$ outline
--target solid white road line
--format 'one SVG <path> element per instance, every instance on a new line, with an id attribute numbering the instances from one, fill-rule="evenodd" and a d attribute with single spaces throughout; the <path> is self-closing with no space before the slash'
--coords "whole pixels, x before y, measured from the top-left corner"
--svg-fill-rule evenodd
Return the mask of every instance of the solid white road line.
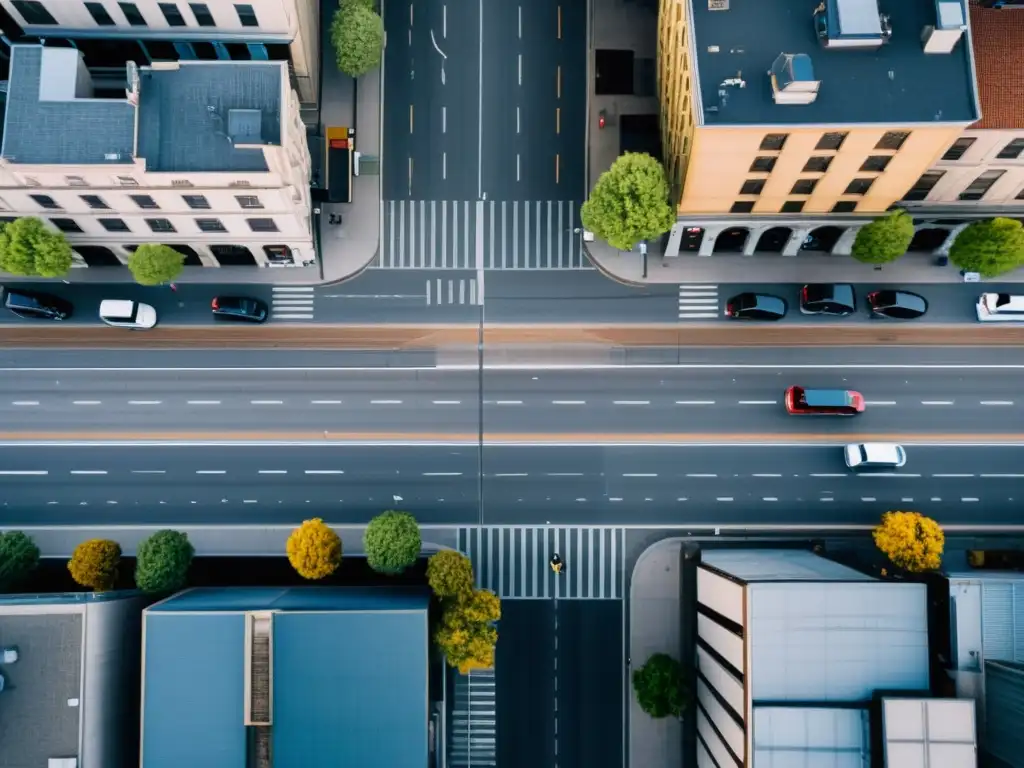
<path id="1" fill-rule="evenodd" d="M 221 400 L 190 400 L 186 402 L 189 405 L 217 405 L 221 404 Z"/>
<path id="2" fill-rule="evenodd" d="M 675 404 L 680 405 L 714 405 L 716 401 L 712 400 L 707 400 L 703 401 L 697 400 L 695 401 L 675 401 Z"/>
<path id="3" fill-rule="evenodd" d="M 511 372 L 597 370 L 629 373 L 641 370 L 770 370 L 894 370 L 953 370 L 969 372 L 999 370 L 1013 371 L 1024 370 L 1024 364 L 759 364 L 723 363 L 631 364 L 593 364 L 553 363 L 547 364 L 485 363 L 483 367 L 488 370 Z M 233 372 L 386 373 L 405 373 L 447 371 L 478 371 L 478 364 L 457 364 L 451 365 L 417 366 L 212 366 L 207 367 L 129 366 L 47 366 L 20 366 L 0 367 L 0 372 L 33 372 L 38 373 L 61 372 L 163 372 L 186 373 Z"/>
<path id="4" fill-rule="evenodd" d="M 35 406 L 39 405 L 39 401 L 14 401 L 11 405 L 18 406 Z"/>
<path id="5" fill-rule="evenodd" d="M 8 470 L 6 471 L 0 471 L 0 476 L 43 476 L 48 475 L 48 470 Z"/>
<path id="6" fill-rule="evenodd" d="M 376 405 L 394 405 L 401 404 L 404 402 L 401 400 L 370 400 L 371 404 Z"/>

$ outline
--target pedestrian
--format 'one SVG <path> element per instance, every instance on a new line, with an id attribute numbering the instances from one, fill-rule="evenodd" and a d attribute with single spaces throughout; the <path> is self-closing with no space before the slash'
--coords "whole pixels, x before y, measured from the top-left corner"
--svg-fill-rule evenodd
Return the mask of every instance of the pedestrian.
<path id="1" fill-rule="evenodd" d="M 171 282 L 170 284 L 169 282 L 169 287 L 173 292 L 177 292 L 177 287 L 175 283 Z"/>
<path id="2" fill-rule="evenodd" d="M 557 575 L 561 575 L 563 571 L 564 565 L 558 553 L 554 553 L 550 561 L 550 566 L 553 572 Z"/>

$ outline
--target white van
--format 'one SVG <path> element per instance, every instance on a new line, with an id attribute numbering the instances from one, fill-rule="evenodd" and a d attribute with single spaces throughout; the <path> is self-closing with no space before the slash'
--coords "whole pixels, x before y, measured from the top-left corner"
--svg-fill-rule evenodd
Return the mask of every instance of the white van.
<path id="1" fill-rule="evenodd" d="M 136 330 L 153 328 L 157 322 L 156 310 L 148 304 L 127 300 L 103 300 L 100 305 L 99 314 L 100 319 L 107 325 L 130 328 Z"/>
<path id="2" fill-rule="evenodd" d="M 1014 295 L 1002 293 L 985 293 L 980 296 L 976 306 L 978 319 L 982 322 L 1024 322 L 1024 295 Z"/>

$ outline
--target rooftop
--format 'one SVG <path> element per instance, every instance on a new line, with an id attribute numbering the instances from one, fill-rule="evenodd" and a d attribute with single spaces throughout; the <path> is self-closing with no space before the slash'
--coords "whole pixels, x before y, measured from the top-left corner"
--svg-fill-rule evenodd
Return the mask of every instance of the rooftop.
<path id="1" fill-rule="evenodd" d="M 806 550 L 796 549 L 707 549 L 702 552 L 702 562 L 746 582 L 797 581 L 873 581 L 871 577 Z"/>
<path id="2" fill-rule="evenodd" d="M 1017 12 L 1006 12 L 991 8 L 984 8 L 972 3 L 970 7 L 970 17 L 979 94 L 982 108 L 982 119 L 974 124 L 972 128 L 995 129 L 1024 129 L 1024 69 L 1018 66 L 1007 66 L 1007 62 L 1017 61 L 1024 50 L 1024 14 Z"/>
<path id="3" fill-rule="evenodd" d="M 936 122 L 969 122 L 978 118 L 967 31 L 950 53 L 925 54 L 920 36 L 927 25 L 937 25 L 937 0 L 883 0 L 879 10 L 890 17 L 892 33 L 888 42 L 874 49 L 824 48 L 819 41 L 813 17 L 818 0 L 691 0 L 698 80 L 700 86 L 704 125 L 839 125 L 870 124 L 901 125 Z M 779 105 L 774 102 L 768 71 L 782 53 L 808 55 L 820 88 L 816 101 L 806 105 Z M 827 0 L 830 13 L 843 10 L 838 5 L 871 3 L 875 0 Z M 856 21 L 878 25 L 873 8 L 862 13 Z M 746 82 L 745 88 L 721 85 L 727 80 L 739 77 Z M 719 90 L 726 92 L 724 104 L 720 101 Z"/>
<path id="4" fill-rule="evenodd" d="M 840 768 L 862 768 L 870 763 L 869 717 L 866 709 L 839 707 L 826 708 L 793 706 L 782 707 L 766 706 L 754 706 L 753 711 L 753 768 L 767 768 L 793 766 Z"/>
<path id="5" fill-rule="evenodd" d="M 960 574 L 950 573 L 949 580 L 951 603 L 951 614 L 954 624 L 951 629 L 955 634 L 954 649 L 957 656 L 957 669 L 978 669 L 983 661 L 993 660 L 1024 663 L 1024 612 L 1013 609 L 1024 601 L 1024 574 L 992 571 L 982 572 L 977 571 Z"/>
<path id="6" fill-rule="evenodd" d="M 975 714 L 975 702 L 970 699 L 912 699 L 886 698 L 882 700 L 885 764 L 889 768 L 974 768 L 977 764 L 977 752 Z"/>

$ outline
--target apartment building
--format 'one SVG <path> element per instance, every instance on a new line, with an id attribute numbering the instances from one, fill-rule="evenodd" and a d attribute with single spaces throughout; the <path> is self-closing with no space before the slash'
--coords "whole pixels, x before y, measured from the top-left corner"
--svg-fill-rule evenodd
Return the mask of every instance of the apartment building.
<path id="1" fill-rule="evenodd" d="M 297 96 L 291 89 L 285 62 L 167 62 L 129 70 L 130 85 L 123 99 L 98 99 L 79 50 L 18 44 L 12 47 L 12 62 L 0 149 L 0 209 L 5 220 L 34 215 L 66 234 L 81 266 L 119 266 L 142 243 L 163 243 L 185 254 L 187 265 L 303 266 L 314 262 L 309 181 L 311 164 Z"/>
<path id="2" fill-rule="evenodd" d="M 665 254 L 774 251 L 793 256 L 802 248 L 848 254 L 858 227 L 897 202 L 980 115 L 965 0 L 831 0 L 794 6 L 792 0 L 766 0 L 756 3 L 733 0 L 662 0 L 659 15 L 658 83 L 662 114 L 663 150 L 679 218 L 667 239 Z"/>
<path id="3" fill-rule="evenodd" d="M 14 42 L 62 41 L 83 51 L 87 65 L 94 70 L 108 68 L 119 71 L 127 60 L 141 65 L 166 60 L 280 60 L 290 62 L 293 84 L 304 104 L 318 103 L 320 20 L 317 0 L 249 0 L 245 3 L 217 2 L 212 3 L 145 0 L 118 2 L 111 0 L 0 0 L 1 6 L 28 38 Z"/>

